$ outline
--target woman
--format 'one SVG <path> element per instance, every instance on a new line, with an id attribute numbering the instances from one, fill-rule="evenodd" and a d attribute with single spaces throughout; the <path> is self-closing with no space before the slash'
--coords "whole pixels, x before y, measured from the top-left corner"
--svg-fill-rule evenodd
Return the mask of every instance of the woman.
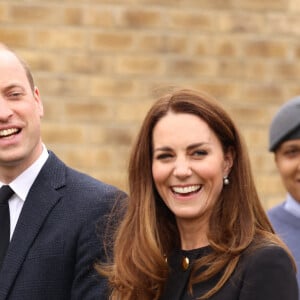
<path id="1" fill-rule="evenodd" d="M 293 260 L 282 242 L 274 234 L 257 194 L 251 173 L 247 151 L 235 126 L 226 112 L 212 99 L 206 95 L 188 90 L 180 90 L 160 98 L 149 111 L 143 123 L 131 156 L 129 168 L 129 200 L 124 219 L 118 229 L 114 245 L 114 259 L 112 264 L 97 268 L 100 272 L 108 277 L 111 288 L 110 299 L 167 300 L 185 299 L 260 300 L 298 300 L 297 287 Z"/>
<path id="2" fill-rule="evenodd" d="M 275 163 L 287 192 L 286 198 L 283 202 L 269 210 L 268 214 L 273 225 L 276 231 L 282 238 L 291 251 L 296 261 L 298 270 L 300 266 L 300 245 L 299 241 L 300 229 L 300 97 L 298 96 L 291 99 L 282 105 L 274 117 L 271 123 L 269 135 L 269 150 L 274 153 Z M 300 276 L 298 271 L 297 281 L 298 279 L 298 288 L 300 285 Z"/>

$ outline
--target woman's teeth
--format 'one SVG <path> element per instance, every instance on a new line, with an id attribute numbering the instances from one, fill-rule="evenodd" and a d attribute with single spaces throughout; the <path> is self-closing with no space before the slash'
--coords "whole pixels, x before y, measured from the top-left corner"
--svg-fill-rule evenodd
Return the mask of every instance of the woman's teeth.
<path id="1" fill-rule="evenodd" d="M 192 186 L 176 187 L 172 187 L 173 192 L 180 194 L 186 194 L 197 191 L 201 188 L 201 185 L 190 185 Z"/>

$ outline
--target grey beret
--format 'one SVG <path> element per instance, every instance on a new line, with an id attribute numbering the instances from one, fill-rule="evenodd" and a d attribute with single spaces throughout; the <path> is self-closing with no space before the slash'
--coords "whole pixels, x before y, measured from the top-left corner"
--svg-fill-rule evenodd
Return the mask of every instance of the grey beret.
<path id="1" fill-rule="evenodd" d="M 300 96 L 296 96 L 284 104 L 279 110 L 274 117 L 271 123 L 269 134 L 269 151 L 275 151 L 278 146 L 283 142 L 287 140 L 293 139 L 300 138 Z"/>

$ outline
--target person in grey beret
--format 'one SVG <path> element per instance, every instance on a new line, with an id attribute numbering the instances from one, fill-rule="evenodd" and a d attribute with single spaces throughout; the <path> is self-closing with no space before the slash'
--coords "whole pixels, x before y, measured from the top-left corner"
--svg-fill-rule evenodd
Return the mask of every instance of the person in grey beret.
<path id="1" fill-rule="evenodd" d="M 298 270 L 297 280 L 300 288 L 300 244 L 299 240 L 300 234 L 300 95 L 291 99 L 280 108 L 272 120 L 269 133 L 269 150 L 274 153 L 275 162 L 287 192 L 286 199 L 281 203 L 268 211 L 268 215 L 275 230 L 280 236 L 290 249 L 295 259 Z"/>

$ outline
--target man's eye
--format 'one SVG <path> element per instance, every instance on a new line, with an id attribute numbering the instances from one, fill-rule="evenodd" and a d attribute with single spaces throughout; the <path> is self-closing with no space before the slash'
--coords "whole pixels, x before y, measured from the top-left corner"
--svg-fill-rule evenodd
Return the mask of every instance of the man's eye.
<path id="1" fill-rule="evenodd" d="M 18 98 L 22 96 L 22 93 L 20 92 L 12 92 L 9 94 L 9 98 Z"/>
<path id="2" fill-rule="evenodd" d="M 300 149 L 292 149 L 285 151 L 285 155 L 294 155 L 300 153 Z"/>

